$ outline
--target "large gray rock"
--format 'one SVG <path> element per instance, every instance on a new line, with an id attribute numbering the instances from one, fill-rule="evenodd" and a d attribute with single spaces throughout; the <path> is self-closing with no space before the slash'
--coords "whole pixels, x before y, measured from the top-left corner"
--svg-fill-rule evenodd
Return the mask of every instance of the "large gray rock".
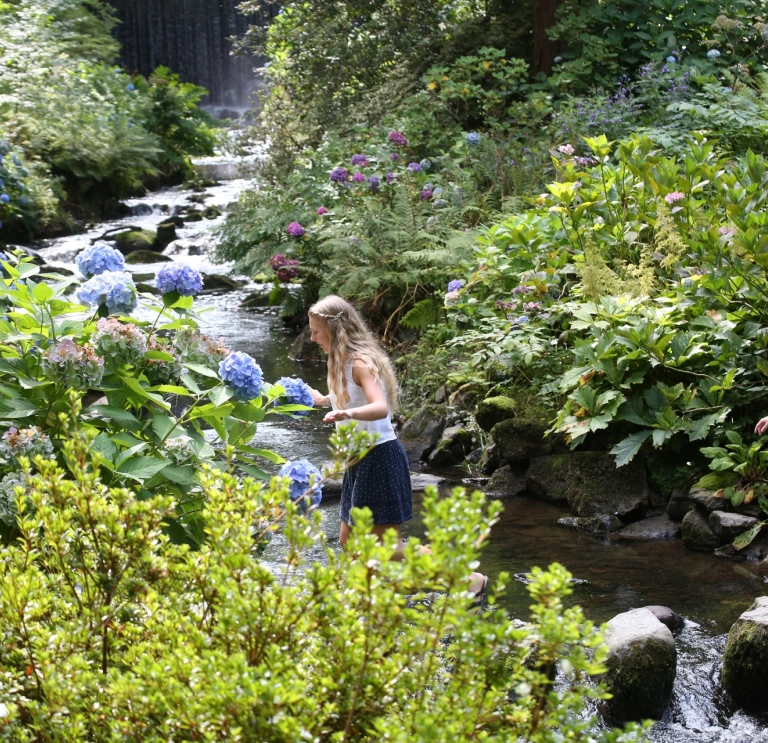
<path id="1" fill-rule="evenodd" d="M 768 696 L 765 692 L 768 681 L 768 596 L 762 596 L 757 598 L 749 610 L 742 614 L 730 630 L 723 658 L 722 673 L 722 684 L 736 704 L 750 711 L 763 711 L 768 709 Z"/>
<path id="2" fill-rule="evenodd" d="M 728 543 L 715 550 L 714 554 L 718 557 L 725 557 L 737 561 L 760 561 L 768 559 L 768 534 L 763 533 L 758 535 L 749 545 L 739 550 L 734 547 L 732 543 Z"/>
<path id="3" fill-rule="evenodd" d="M 490 431 L 499 422 L 515 417 L 515 401 L 511 398 L 504 396 L 494 396 L 481 401 L 477 406 L 475 413 L 475 419 L 479 427 L 485 431 Z"/>
<path id="4" fill-rule="evenodd" d="M 714 511 L 709 514 L 708 521 L 709 525 L 722 542 L 728 542 L 732 541 L 740 534 L 756 525 L 758 521 L 756 518 L 735 513 L 722 511 Z"/>
<path id="5" fill-rule="evenodd" d="M 445 408 L 437 405 L 425 405 L 406 421 L 398 435 L 411 463 L 416 464 L 421 461 L 425 461 L 440 439 L 443 430 L 445 426 Z"/>
<path id="6" fill-rule="evenodd" d="M 691 504 L 686 493 L 679 489 L 674 489 L 666 506 L 666 514 L 672 519 L 676 521 L 682 521 L 685 516 L 691 508 Z"/>
<path id="7" fill-rule="evenodd" d="M 624 524 L 615 516 L 607 514 L 600 514 L 595 516 L 575 517 L 565 517 L 558 520 L 557 524 L 564 527 L 573 529 L 591 534 L 605 534 L 618 532 Z"/>
<path id="8" fill-rule="evenodd" d="M 681 528 L 680 524 L 674 521 L 665 513 L 661 515 L 649 518 L 634 523 L 621 530 L 620 535 L 621 539 L 636 540 L 649 540 L 674 539 L 680 536 L 681 532 Z"/>
<path id="9" fill-rule="evenodd" d="M 672 633 L 647 607 L 619 614 L 608 622 L 604 637 L 609 653 L 606 665 L 607 671 L 603 679 L 613 698 L 605 701 L 605 712 L 607 717 L 616 722 L 639 721 L 645 719 L 660 719 L 670 703 L 676 671 L 677 654 Z"/>
<path id="10" fill-rule="evenodd" d="M 637 460 L 617 469 L 613 456 L 606 452 L 577 452 L 569 455 L 568 489 L 568 504 L 580 516 L 587 516 L 604 513 L 613 514 L 625 521 L 635 520 L 644 513 L 649 501 L 649 491 L 643 466 Z"/>
<path id="11" fill-rule="evenodd" d="M 500 468 L 494 472 L 484 490 L 489 496 L 497 498 L 505 498 L 518 496 L 522 494 L 526 491 L 526 477 L 518 471 L 514 470 L 509 464 Z"/>
<path id="12" fill-rule="evenodd" d="M 694 488 L 690 492 L 688 497 L 690 501 L 710 513 L 716 510 L 722 509 L 724 505 L 724 501 L 722 497 L 716 497 L 712 491 L 702 489 Z"/>
<path id="13" fill-rule="evenodd" d="M 681 524 L 682 537 L 686 547 L 694 551 L 711 552 L 722 543 L 709 525 L 707 517 L 698 508 L 694 508 L 687 513 Z"/>
<path id="14" fill-rule="evenodd" d="M 435 448 L 429 455 L 427 459 L 428 464 L 432 467 L 448 466 L 461 463 L 472 449 L 473 445 L 473 438 L 471 432 L 461 425 L 456 425 L 445 428 Z"/>
<path id="15" fill-rule="evenodd" d="M 232 291 L 238 288 L 238 283 L 229 277 L 219 274 L 208 274 L 202 273 L 203 283 L 203 290 L 207 292 Z"/>
<path id="16" fill-rule="evenodd" d="M 645 607 L 652 612 L 660 622 L 669 628 L 673 633 L 680 630 L 684 627 L 685 621 L 681 616 L 668 607 L 659 605 L 650 605 Z"/>
<path id="17" fill-rule="evenodd" d="M 531 459 L 526 474 L 527 488 L 532 495 L 542 500 L 565 506 L 568 502 L 568 484 L 570 460 L 570 455 L 554 455 L 552 456 L 538 457 Z"/>
<path id="18" fill-rule="evenodd" d="M 535 457 L 545 456 L 551 454 L 551 442 L 545 438 L 545 434 L 549 427 L 546 421 L 536 418 L 512 418 L 498 423 L 491 429 L 491 435 L 497 447 L 500 458 L 511 464 L 525 461 Z"/>
<path id="19" fill-rule="evenodd" d="M 173 260 L 171 258 L 160 253 L 151 250 L 139 249 L 129 252 L 125 257 L 125 263 L 128 265 L 134 265 L 148 263 L 169 262 Z"/>

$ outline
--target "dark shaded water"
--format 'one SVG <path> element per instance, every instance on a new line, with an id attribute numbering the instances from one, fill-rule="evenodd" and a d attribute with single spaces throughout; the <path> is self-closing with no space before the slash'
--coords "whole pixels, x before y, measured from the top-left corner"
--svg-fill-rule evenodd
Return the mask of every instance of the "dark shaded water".
<path id="1" fill-rule="evenodd" d="M 484 553 L 482 569 L 493 578 L 503 570 L 514 577 L 502 602 L 514 616 L 527 619 L 530 600 L 525 587 L 525 575 L 533 565 L 545 566 L 554 561 L 564 564 L 576 577 L 572 601 L 581 605 L 590 619 L 600 622 L 629 609 L 651 604 L 666 604 L 686 618 L 686 625 L 677 639 L 679 658 L 673 702 L 662 721 L 655 726 L 650 737 L 660 743 L 699 741 L 706 743 L 768 743 L 765 722 L 732 710 L 719 689 L 719 668 L 728 628 L 757 596 L 768 593 L 768 586 L 756 567 L 687 551 L 680 540 L 665 542 L 626 542 L 590 537 L 555 525 L 563 510 L 529 499 L 509 499 Z M 204 315 L 204 331 L 213 336 L 223 335 L 231 348 L 251 353 L 261 365 L 268 382 L 292 373 L 325 390 L 325 368 L 319 364 L 297 365 L 286 354 L 293 337 L 272 310 L 246 311 L 239 306 L 246 290 L 199 299 L 198 307 L 211 307 Z M 276 417 L 261 423 L 255 442 L 288 458 L 306 457 L 319 465 L 328 458 L 327 439 L 332 427 L 322 424 L 320 412 L 298 422 Z M 228 267 L 213 266 L 207 256 L 189 255 L 190 245 L 209 250 L 216 221 L 187 225 L 179 231 L 180 238 L 166 252 L 204 270 L 222 271 Z M 89 235 L 66 238 L 51 243 L 43 252 L 52 260 L 70 266 L 76 254 L 109 225 L 103 225 Z M 328 496 L 321 506 L 324 531 L 333 538 L 339 534 L 339 499 Z M 209 190 L 209 203 L 225 204 L 249 183 L 237 180 Z M 188 194 L 173 188 L 141 200 L 150 204 L 176 206 L 184 202 Z M 283 544 L 279 533 L 268 547 L 264 559 L 282 564 Z M 150 214 L 121 221 L 150 227 L 164 219 L 157 209 Z M 416 518 L 406 526 L 405 535 L 424 536 L 416 495 Z M 131 269 L 138 273 L 150 272 L 160 266 L 136 266 Z M 323 559 L 318 549 L 309 558 Z"/>

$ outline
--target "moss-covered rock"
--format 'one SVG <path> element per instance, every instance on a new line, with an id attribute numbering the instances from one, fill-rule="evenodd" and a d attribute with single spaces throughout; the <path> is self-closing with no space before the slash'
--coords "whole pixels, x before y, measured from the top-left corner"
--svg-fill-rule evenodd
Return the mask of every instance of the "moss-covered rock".
<path id="1" fill-rule="evenodd" d="M 444 428 L 441 438 L 433 451 L 428 455 L 427 462 L 432 467 L 448 466 L 461 463 L 473 447 L 473 437 L 470 431 L 460 425 Z"/>
<path id="2" fill-rule="evenodd" d="M 762 596 L 757 598 L 748 611 L 742 614 L 730 630 L 723 658 L 722 673 L 722 684 L 736 704 L 750 711 L 763 711 L 768 709 L 768 696 L 764 693 L 768 682 L 768 596 Z"/>
<path id="3" fill-rule="evenodd" d="M 739 476 L 734 472 L 713 472 L 705 475 L 699 479 L 692 489 L 716 491 L 720 489 L 736 485 L 739 481 Z"/>
<path id="4" fill-rule="evenodd" d="M 232 291 L 238 288 L 237 282 L 226 276 L 219 274 L 203 274 L 203 291 Z"/>
<path id="5" fill-rule="evenodd" d="M 623 526 L 623 522 L 615 516 L 607 514 L 600 514 L 595 516 L 583 517 L 565 517 L 558 520 L 557 525 L 595 535 L 613 533 L 620 531 Z"/>
<path id="6" fill-rule="evenodd" d="M 140 249 L 129 252 L 125 257 L 125 263 L 128 265 L 135 265 L 147 263 L 169 262 L 173 260 L 171 258 L 160 253 L 149 250 Z"/>
<path id="7" fill-rule="evenodd" d="M 203 217 L 206 219 L 214 219 L 220 217 L 223 213 L 221 209 L 217 206 L 213 205 L 208 205 L 202 212 Z"/>
<path id="8" fill-rule="evenodd" d="M 157 228 L 155 245 L 157 249 L 161 250 L 168 246 L 172 242 L 177 239 L 176 226 L 174 222 L 168 221 L 158 225 Z"/>
<path id="9" fill-rule="evenodd" d="M 551 452 L 551 441 L 544 436 L 548 428 L 548 422 L 539 418 L 517 417 L 497 423 L 491 430 L 491 435 L 497 447 L 500 459 L 512 463 L 519 463 L 535 457 L 548 456 Z"/>
<path id="10" fill-rule="evenodd" d="M 717 536 L 709 525 L 707 515 L 701 512 L 700 508 L 692 508 L 686 515 L 681 524 L 682 535 L 685 546 L 693 551 L 712 552 L 721 544 L 721 540 Z"/>
<path id="11" fill-rule="evenodd" d="M 190 223 L 203 221 L 204 218 L 202 213 L 198 211 L 192 211 L 184 216 L 184 223 Z"/>
<path id="12" fill-rule="evenodd" d="M 671 701 L 676 669 L 677 657 L 674 638 L 670 630 L 646 607 L 619 614 L 608 622 L 604 637 L 609 653 L 606 664 L 607 672 L 602 679 L 613 696 L 603 704 L 606 717 L 616 722 L 640 721 L 644 719 L 660 719 Z"/>
<path id="13" fill-rule="evenodd" d="M 475 419 L 479 427 L 485 431 L 490 431 L 497 423 L 515 417 L 515 402 L 512 398 L 504 396 L 497 396 L 487 398 L 478 403 L 475 413 Z"/>
<path id="14" fill-rule="evenodd" d="M 149 251 L 155 249 L 157 235 L 154 231 L 142 229 L 132 229 L 128 231 L 119 233 L 112 238 L 115 242 L 117 249 L 125 255 L 138 250 L 144 250 Z"/>
<path id="15" fill-rule="evenodd" d="M 637 460 L 617 469 L 613 456 L 607 452 L 575 452 L 569 455 L 568 486 L 568 504 L 580 517 L 606 513 L 615 515 L 624 521 L 636 520 L 645 513 L 649 502 L 649 490 L 646 480 L 644 467 Z"/>
<path id="16" fill-rule="evenodd" d="M 507 465 L 498 469 L 494 472 L 484 490 L 490 497 L 502 499 L 522 495 L 526 490 L 526 477 L 517 469 L 513 469 L 511 465 Z"/>
<path id="17" fill-rule="evenodd" d="M 568 504 L 568 480 L 571 455 L 565 454 L 532 458 L 526 473 L 526 482 L 528 491 L 535 497 L 555 504 L 564 505 Z"/>

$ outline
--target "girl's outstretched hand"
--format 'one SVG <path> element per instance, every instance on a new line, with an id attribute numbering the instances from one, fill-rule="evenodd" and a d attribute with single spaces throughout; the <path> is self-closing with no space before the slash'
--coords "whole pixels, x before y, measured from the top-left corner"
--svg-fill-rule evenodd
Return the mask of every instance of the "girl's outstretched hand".
<path id="1" fill-rule="evenodd" d="M 755 433 L 761 435 L 767 431 L 768 431 L 768 416 L 759 420 L 755 428 Z"/>
<path id="2" fill-rule="evenodd" d="M 322 421 L 325 423 L 334 423 L 346 420 L 351 420 L 352 416 L 349 410 L 337 410 L 326 414 Z"/>

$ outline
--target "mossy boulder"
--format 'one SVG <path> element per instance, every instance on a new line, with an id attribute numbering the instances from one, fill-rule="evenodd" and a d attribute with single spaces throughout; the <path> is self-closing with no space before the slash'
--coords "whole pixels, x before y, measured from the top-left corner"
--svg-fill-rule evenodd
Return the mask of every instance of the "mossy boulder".
<path id="1" fill-rule="evenodd" d="M 487 398 L 478 403 L 475 413 L 475 419 L 479 427 L 485 431 L 490 431 L 497 423 L 515 417 L 515 402 L 512 398 L 504 396 L 497 396 Z"/>
<path id="2" fill-rule="evenodd" d="M 269 299 L 270 295 L 270 289 L 263 289 L 252 292 L 247 296 L 243 300 L 240 304 L 240 306 L 247 309 L 269 307 L 270 303 Z"/>
<path id="3" fill-rule="evenodd" d="M 731 628 L 723 657 L 722 672 L 722 684 L 736 704 L 750 711 L 758 712 L 768 710 L 768 697 L 765 692 L 768 681 L 768 596 L 762 596 L 757 598 L 748 611 L 744 612 Z"/>
<path id="4" fill-rule="evenodd" d="M 568 505 L 568 485 L 570 462 L 571 455 L 566 454 L 532 458 L 526 473 L 526 483 L 528 491 L 536 498 L 560 505 Z"/>
<path id="5" fill-rule="evenodd" d="M 149 250 L 140 249 L 132 251 L 125 256 L 125 263 L 128 265 L 134 265 L 148 263 L 169 262 L 173 260 L 171 258 L 160 253 Z"/>
<path id="6" fill-rule="evenodd" d="M 408 456 L 409 462 L 416 464 L 421 461 L 425 461 L 440 439 L 445 425 L 446 410 L 444 406 L 436 405 L 425 405 L 415 412 L 404 424 L 399 434 L 399 438 Z"/>
<path id="7" fill-rule="evenodd" d="M 494 472 L 484 490 L 489 497 L 502 499 L 522 495 L 526 490 L 526 477 L 517 469 L 513 469 L 512 465 L 507 465 L 498 469 Z"/>
<path id="8" fill-rule="evenodd" d="M 588 516 L 605 513 L 616 515 L 625 522 L 635 520 L 643 516 L 649 504 L 649 492 L 644 468 L 640 462 L 634 461 L 618 469 L 613 456 L 606 452 L 575 452 L 568 455 L 569 465 L 567 480 L 568 505 L 580 516 Z"/>
<path id="9" fill-rule="evenodd" d="M 712 472 L 701 477 L 693 487 L 692 490 L 701 490 L 716 491 L 720 489 L 736 485 L 739 481 L 739 477 L 737 473 L 733 472 Z"/>
<path id="10" fill-rule="evenodd" d="M 156 248 L 161 250 L 177 239 L 176 228 L 176 223 L 169 221 L 162 223 L 157 226 L 156 239 Z"/>
<path id="11" fill-rule="evenodd" d="M 473 447 L 473 434 L 461 425 L 444 428 L 441 437 L 433 451 L 428 455 L 427 462 L 431 467 L 448 466 L 461 463 Z"/>
<path id="12" fill-rule="evenodd" d="M 203 217 L 206 219 L 214 219 L 220 217 L 223 213 L 221 209 L 217 206 L 213 205 L 208 205 L 202 212 Z"/>
<path id="13" fill-rule="evenodd" d="M 114 241 L 118 250 L 125 255 L 135 251 L 141 250 L 150 251 L 155 250 L 156 245 L 157 233 L 153 231 L 144 229 L 132 229 L 128 231 L 118 233 L 112 238 Z"/>
<path id="14" fill-rule="evenodd" d="M 671 700 L 676 671 L 677 654 L 673 634 L 647 607 L 619 614 L 608 622 L 603 636 L 608 649 L 607 670 L 602 679 L 613 696 L 604 702 L 604 712 L 610 720 L 621 723 L 646 719 L 660 719 Z"/>
<path id="15" fill-rule="evenodd" d="M 697 507 L 688 511 L 681 524 L 682 537 L 685 547 L 694 551 L 709 552 L 713 551 L 722 543 L 708 523 L 708 516 Z"/>
<path id="16" fill-rule="evenodd" d="M 202 274 L 203 282 L 203 290 L 210 292 L 232 291 L 238 288 L 237 282 L 226 276 L 219 274 Z"/>
<path id="17" fill-rule="evenodd" d="M 190 223 L 203 221 L 204 218 L 202 213 L 198 211 L 192 211 L 184 216 L 184 223 Z"/>
<path id="18" fill-rule="evenodd" d="M 565 517 L 558 520 L 557 524 L 561 526 L 594 535 L 613 533 L 617 532 L 623 527 L 623 523 L 615 516 L 607 514 L 599 514 L 599 515 L 584 517 Z"/>
<path id="19" fill-rule="evenodd" d="M 535 457 L 548 456 L 551 452 L 551 441 L 544 436 L 549 427 L 547 421 L 539 418 L 516 417 L 496 423 L 491 430 L 491 435 L 497 447 L 500 459 L 506 461 L 511 464 L 525 461 Z"/>

